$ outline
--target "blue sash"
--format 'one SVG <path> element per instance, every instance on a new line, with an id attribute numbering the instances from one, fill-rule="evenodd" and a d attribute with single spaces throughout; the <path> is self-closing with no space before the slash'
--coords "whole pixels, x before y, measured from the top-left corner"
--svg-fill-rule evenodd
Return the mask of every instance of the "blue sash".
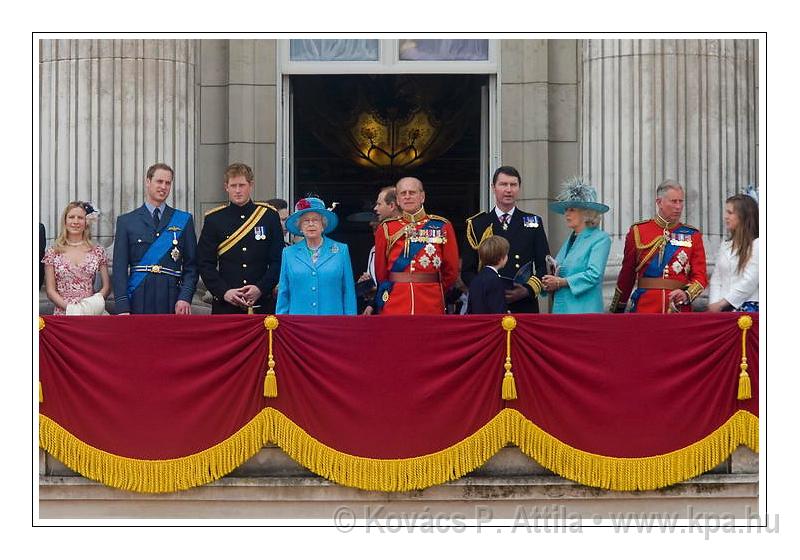
<path id="1" fill-rule="evenodd" d="M 661 259 L 658 259 L 656 255 L 651 259 L 643 274 L 643 277 L 654 278 L 660 278 L 662 277 L 665 264 L 670 262 L 672 258 L 680 247 L 667 242 Z M 637 288 L 631 295 L 632 306 L 631 311 L 635 312 L 639 299 L 645 290 L 641 288 Z M 672 233 L 686 234 L 690 235 L 697 231 L 692 228 L 682 225 L 675 229 Z"/>
<path id="2" fill-rule="evenodd" d="M 138 264 L 138 266 L 150 266 L 158 264 L 166 255 L 172 246 L 172 237 L 168 235 L 160 235 L 152 245 L 147 250 Z M 178 232 L 175 238 L 177 239 L 183 232 L 190 217 L 190 213 L 173 209 L 173 214 L 166 229 L 173 228 L 177 228 Z M 149 272 L 141 271 L 135 271 L 129 276 L 127 290 L 128 299 L 131 299 L 134 292 L 141 284 Z"/>
<path id="3" fill-rule="evenodd" d="M 648 264 L 643 275 L 644 277 L 657 278 L 661 278 L 663 274 L 664 265 L 670 262 L 672 258 L 680 247 L 680 246 L 670 244 L 667 240 L 662 259 L 652 258 Z M 687 226 L 681 226 L 671 232 L 690 235 L 697 231 Z"/>
<path id="4" fill-rule="evenodd" d="M 419 252 L 423 250 L 426 244 L 425 242 L 409 242 L 408 256 L 400 255 L 394 262 L 390 270 L 392 272 L 403 272 L 409 265 L 411 261 Z M 388 280 L 384 280 L 379 285 L 376 292 L 374 307 L 379 311 L 383 308 L 385 302 L 383 298 L 385 293 L 391 293 L 394 283 Z M 429 220 L 426 224 L 426 229 L 444 229 L 444 222 L 437 220 Z"/>

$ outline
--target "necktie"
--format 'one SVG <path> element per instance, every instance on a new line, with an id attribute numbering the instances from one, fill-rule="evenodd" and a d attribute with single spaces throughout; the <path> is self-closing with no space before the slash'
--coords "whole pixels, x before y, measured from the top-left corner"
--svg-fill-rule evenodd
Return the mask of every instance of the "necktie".
<path id="1" fill-rule="evenodd" d="M 500 219 L 502 226 L 503 231 L 508 229 L 508 225 L 509 219 L 510 217 L 508 213 L 505 213 L 501 215 Z"/>
<path id="2" fill-rule="evenodd" d="M 153 223 L 156 230 L 158 230 L 160 221 L 160 209 L 156 208 L 153 213 Z"/>

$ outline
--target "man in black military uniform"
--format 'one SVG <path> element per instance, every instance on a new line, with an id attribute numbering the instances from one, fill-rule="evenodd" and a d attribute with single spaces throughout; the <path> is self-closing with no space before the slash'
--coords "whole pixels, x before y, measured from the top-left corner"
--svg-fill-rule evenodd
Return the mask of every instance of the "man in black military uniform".
<path id="1" fill-rule="evenodd" d="M 235 313 L 263 313 L 265 304 L 279 278 L 282 251 L 284 246 L 280 219 L 276 209 L 265 203 L 254 203 L 251 198 L 254 181 L 253 173 L 250 167 L 241 163 L 233 163 L 226 169 L 224 186 L 230 202 L 207 212 L 198 245 L 198 265 L 201 277 L 213 297 L 212 314 Z"/>
<path id="2" fill-rule="evenodd" d="M 510 247 L 508 262 L 499 272 L 502 277 L 514 278 L 518 271 L 532 262 L 532 275 L 522 284 L 515 284 L 514 288 L 506 290 L 506 300 L 512 313 L 539 313 L 538 297 L 542 289 L 541 277 L 547 273 L 545 258 L 550 252 L 541 216 L 524 212 L 515 206 L 520 193 L 521 179 L 519 172 L 512 166 L 502 166 L 495 171 L 492 181 L 492 187 L 497 206 L 488 212 L 482 212 L 467 219 L 466 226 L 466 241 L 462 247 L 462 279 L 467 286 L 480 270 L 477 248 L 482 240 L 491 235 L 499 235 L 508 240 Z"/>

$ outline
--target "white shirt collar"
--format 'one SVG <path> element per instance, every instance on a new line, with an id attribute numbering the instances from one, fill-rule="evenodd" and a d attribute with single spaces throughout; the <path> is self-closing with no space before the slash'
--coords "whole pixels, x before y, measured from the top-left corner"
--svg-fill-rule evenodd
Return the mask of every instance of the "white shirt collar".
<path id="1" fill-rule="evenodd" d="M 495 212 L 498 219 L 500 219 L 503 214 L 506 213 L 509 215 L 509 222 L 514 212 L 516 208 L 517 207 L 512 207 L 512 209 L 507 212 L 504 212 L 497 207 L 495 207 Z"/>

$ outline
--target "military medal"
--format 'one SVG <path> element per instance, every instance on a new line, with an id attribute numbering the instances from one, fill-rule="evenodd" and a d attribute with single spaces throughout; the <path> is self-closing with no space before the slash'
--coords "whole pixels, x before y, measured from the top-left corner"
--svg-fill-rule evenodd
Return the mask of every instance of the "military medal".
<path id="1" fill-rule="evenodd" d="M 538 228 L 539 224 L 538 217 L 534 215 L 535 216 L 523 216 L 523 226 L 529 228 Z"/>
<path id="2" fill-rule="evenodd" d="M 255 238 L 257 240 L 265 240 L 266 238 L 265 230 L 263 226 L 257 226 L 254 228 Z"/>
<path id="3" fill-rule="evenodd" d="M 177 263 L 182 255 L 177 247 L 178 244 L 177 233 L 182 229 L 176 226 L 171 226 L 167 229 L 173 233 L 173 238 L 172 242 L 173 248 L 170 254 L 172 259 Z"/>

